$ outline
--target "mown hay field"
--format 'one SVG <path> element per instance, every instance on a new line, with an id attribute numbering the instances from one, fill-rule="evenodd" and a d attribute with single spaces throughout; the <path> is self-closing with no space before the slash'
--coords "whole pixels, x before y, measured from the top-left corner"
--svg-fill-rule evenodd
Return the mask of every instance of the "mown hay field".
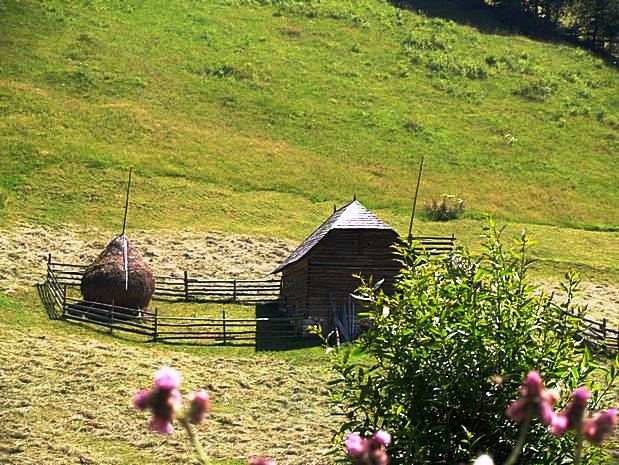
<path id="1" fill-rule="evenodd" d="M 336 424 L 324 392 L 328 372 L 318 350 L 299 355 L 257 354 L 248 349 L 193 349 L 133 343 L 74 325 L 49 321 L 32 294 L 26 306 L 16 300 L 0 297 L 0 386 L 3 392 L 0 420 L 5 425 L 0 453 L 0 463 L 20 465 L 45 463 L 64 464 L 171 464 L 192 463 L 192 452 L 181 431 L 164 438 L 147 429 L 147 415 L 134 410 L 131 405 L 132 396 L 137 389 L 151 385 L 153 372 L 162 365 L 174 366 L 182 372 L 184 393 L 203 387 L 212 394 L 213 408 L 206 423 L 198 428 L 200 436 L 218 463 L 244 463 L 247 457 L 256 454 L 275 456 L 281 464 L 325 464 L 324 454 Z"/>

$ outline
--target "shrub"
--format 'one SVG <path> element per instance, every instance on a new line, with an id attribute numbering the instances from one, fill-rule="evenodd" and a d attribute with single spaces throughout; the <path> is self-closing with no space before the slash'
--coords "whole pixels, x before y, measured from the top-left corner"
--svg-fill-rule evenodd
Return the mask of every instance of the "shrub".
<path id="1" fill-rule="evenodd" d="M 425 204 L 424 207 L 425 212 L 428 218 L 434 221 L 448 221 L 459 217 L 464 211 L 464 201 L 452 195 L 443 194 L 441 201 L 433 199 Z"/>
<path id="2" fill-rule="evenodd" d="M 405 52 L 413 50 L 430 51 L 443 50 L 450 49 L 451 47 L 448 37 L 439 35 L 434 33 L 430 34 L 423 34 L 416 32 L 415 33 L 411 32 L 402 40 L 401 44 L 402 48 Z"/>
<path id="3" fill-rule="evenodd" d="M 483 229 L 486 237 L 481 257 L 474 259 L 465 249 L 431 260 L 414 254 L 414 245 L 396 247 L 403 268 L 389 296 L 371 281 L 361 283 L 357 297 L 368 308 L 363 317 L 371 319 L 372 327 L 353 344 L 331 351 L 336 377 L 331 384 L 333 399 L 345 418 L 341 426 L 341 433 L 356 431 L 363 435 L 381 428 L 393 433 L 393 444 L 388 450 L 394 464 L 442 464 L 469 463 L 477 453 L 491 451 L 498 463 L 502 463 L 516 442 L 517 431 L 505 415 L 506 407 L 517 392 L 519 382 L 530 369 L 537 368 L 549 387 L 558 388 L 565 394 L 586 381 L 586 377 L 600 368 L 591 361 L 589 351 L 578 342 L 579 319 L 569 316 L 563 311 L 580 312 L 571 302 L 578 285 L 578 275 L 570 273 L 564 286 L 567 297 L 559 306 L 529 283 L 528 272 L 531 262 L 527 257 L 529 241 L 525 235 L 512 246 L 506 246 L 494 223 Z M 574 449 L 574 433 L 559 437 L 548 435 L 545 427 L 535 424 L 529 432 L 529 439 L 519 463 L 535 465 L 568 463 Z M 599 408 L 606 393 L 600 385 L 590 381 L 586 384 L 593 394 L 591 405 Z M 602 463 L 604 452 L 589 447 L 581 463 Z M 610 384 L 616 375 L 613 369 L 606 379 Z"/>
<path id="4" fill-rule="evenodd" d="M 514 93 L 528 100 L 542 102 L 555 93 L 558 87 L 556 81 L 546 78 L 542 78 L 533 81 L 522 86 L 514 92 Z"/>
<path id="5" fill-rule="evenodd" d="M 459 58 L 451 54 L 435 54 L 428 57 L 427 66 L 430 70 L 444 77 L 455 76 L 461 76 L 470 79 L 486 79 L 488 75 L 487 67 L 481 63 L 464 58 Z"/>

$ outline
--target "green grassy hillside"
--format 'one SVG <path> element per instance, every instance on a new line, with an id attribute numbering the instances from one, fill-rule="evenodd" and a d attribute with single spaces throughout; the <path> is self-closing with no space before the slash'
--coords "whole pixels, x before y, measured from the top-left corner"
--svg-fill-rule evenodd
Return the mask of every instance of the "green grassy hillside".
<path id="1" fill-rule="evenodd" d="M 0 221 L 55 225 L 61 223 L 89 224 L 108 229 L 118 228 L 126 170 L 131 165 L 137 172 L 129 226 L 144 228 L 194 227 L 302 239 L 330 212 L 332 204 L 346 203 L 354 194 L 401 231 L 405 231 L 420 156 L 427 156 L 420 203 L 448 192 L 465 199 L 468 218 L 447 224 L 418 222 L 420 232 L 455 233 L 467 241 L 478 233 L 478 217 L 486 211 L 517 229 L 532 226 L 544 248 L 539 254 L 559 268 L 572 263 L 618 281 L 619 125 L 619 74 L 590 53 L 567 45 L 536 42 L 522 37 L 481 33 L 474 28 L 396 8 L 381 0 L 265 1 L 96 1 L 0 1 L 0 210 Z"/>

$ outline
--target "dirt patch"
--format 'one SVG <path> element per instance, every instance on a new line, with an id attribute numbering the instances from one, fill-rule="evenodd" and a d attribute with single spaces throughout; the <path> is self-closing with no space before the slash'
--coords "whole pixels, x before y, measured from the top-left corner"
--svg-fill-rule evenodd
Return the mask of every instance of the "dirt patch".
<path id="1" fill-rule="evenodd" d="M 0 422 L 4 425 L 0 450 L 0 462 L 15 465 L 38 464 L 111 464 L 132 463 L 169 465 L 194 463 L 193 453 L 181 429 L 168 437 L 148 431 L 146 413 L 136 411 L 130 406 L 134 391 L 152 384 L 152 373 L 162 365 L 175 366 L 183 375 L 183 393 L 202 387 L 210 391 L 213 401 L 213 408 L 206 422 L 198 427 L 198 433 L 213 459 L 244 459 L 255 454 L 270 455 L 283 465 L 307 465 L 328 463 L 324 456 L 336 424 L 335 417 L 329 417 L 330 407 L 323 390 L 328 373 L 326 367 L 296 365 L 274 357 L 208 357 L 170 352 L 158 347 L 131 347 L 119 342 L 97 340 L 79 333 L 62 334 L 52 328 L 48 331 L 37 328 L 26 333 L 0 325 L 0 388 L 3 394 L 0 403 Z"/>
<path id="2" fill-rule="evenodd" d="M 298 245 L 293 242 L 264 237 L 183 230 L 178 231 L 159 230 L 155 231 L 130 231 L 128 236 L 157 276 L 181 275 L 185 269 L 190 275 L 208 278 L 245 277 L 265 277 Z M 115 234 L 94 229 L 78 229 L 66 226 L 52 230 L 22 224 L 8 229 L 0 229 L 0 292 L 9 294 L 31 287 L 44 279 L 47 256 L 51 252 L 54 261 L 67 263 L 88 264 L 95 259 Z"/>

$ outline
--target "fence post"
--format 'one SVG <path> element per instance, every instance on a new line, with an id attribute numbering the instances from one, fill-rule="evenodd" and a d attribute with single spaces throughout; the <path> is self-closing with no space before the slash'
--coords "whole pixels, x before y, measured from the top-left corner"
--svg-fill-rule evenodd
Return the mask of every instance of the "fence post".
<path id="1" fill-rule="evenodd" d="M 159 309 L 155 308 L 154 325 L 153 342 L 157 342 L 158 332 L 158 310 Z"/>
<path id="2" fill-rule="evenodd" d="M 226 324 L 226 313 L 224 308 L 222 311 L 223 333 L 223 345 L 227 345 L 227 341 Z"/>
<path id="3" fill-rule="evenodd" d="M 51 265 L 52 260 L 52 256 L 51 253 L 48 253 L 48 262 L 47 260 L 48 265 Z"/>
<path id="4" fill-rule="evenodd" d="M 607 330 L 607 320 L 608 319 L 604 318 L 602 324 L 602 332 L 603 341 L 604 346 L 606 344 Z"/>
<path id="5" fill-rule="evenodd" d="M 113 318 L 115 306 L 114 301 L 113 299 L 112 302 L 111 307 L 108 307 L 108 321 L 109 333 L 112 334 L 113 330 Z"/>
<path id="6" fill-rule="evenodd" d="M 237 281 L 235 278 L 233 281 L 233 296 L 232 301 L 235 302 L 236 302 L 237 298 Z"/>
<path id="7" fill-rule="evenodd" d="M 185 301 L 188 301 L 189 299 L 188 279 L 188 272 L 186 271 L 184 271 L 184 287 Z"/>
<path id="8" fill-rule="evenodd" d="M 63 294 L 62 311 L 62 315 L 64 318 L 65 314 L 67 303 L 66 304 L 67 298 L 67 287 L 66 282 L 63 286 Z"/>

